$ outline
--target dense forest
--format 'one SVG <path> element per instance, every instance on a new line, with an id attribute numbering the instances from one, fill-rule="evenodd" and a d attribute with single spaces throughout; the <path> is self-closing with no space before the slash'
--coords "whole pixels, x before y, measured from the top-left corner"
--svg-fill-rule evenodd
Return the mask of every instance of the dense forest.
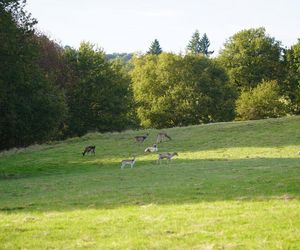
<path id="1" fill-rule="evenodd" d="M 63 46 L 36 30 L 37 20 L 24 10 L 26 2 L 17 0 L 1 0 L 0 5 L 0 150 L 53 140 L 58 140 L 73 136 L 81 136 L 90 131 L 120 131 L 125 129 L 143 127 L 159 128 L 235 120 L 249 120 L 300 114 L 300 40 L 289 48 L 284 47 L 281 42 L 270 36 L 263 27 L 242 30 L 233 35 L 225 42 L 222 50 L 215 57 L 214 52 L 209 50 L 210 42 L 207 35 L 196 30 L 186 47 L 185 53 L 178 54 L 164 52 L 157 38 L 153 41 L 145 54 L 136 54 L 116 53 L 108 55 L 101 49 L 88 42 L 82 42 L 79 48 Z"/>

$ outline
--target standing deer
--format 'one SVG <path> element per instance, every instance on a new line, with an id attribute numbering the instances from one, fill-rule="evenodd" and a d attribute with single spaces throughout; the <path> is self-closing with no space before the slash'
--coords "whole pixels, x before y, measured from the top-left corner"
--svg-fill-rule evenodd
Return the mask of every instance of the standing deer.
<path id="1" fill-rule="evenodd" d="M 136 142 L 141 142 L 141 143 L 145 141 L 149 135 L 148 132 L 146 135 L 138 136 L 136 136 L 134 137 Z"/>
<path id="2" fill-rule="evenodd" d="M 86 155 L 84 154 L 93 153 L 95 156 L 95 147 L 96 149 L 95 145 L 91 145 L 86 147 L 85 148 L 82 154 L 84 156 Z"/>
<path id="3" fill-rule="evenodd" d="M 161 143 L 162 142 L 167 138 L 170 140 L 172 140 L 170 136 L 166 135 L 168 134 L 164 132 L 160 132 L 159 134 L 158 132 L 156 143 Z"/>
<path id="4" fill-rule="evenodd" d="M 121 169 L 125 168 L 124 167 L 124 166 L 129 165 L 130 165 L 132 169 L 135 163 L 135 156 L 133 159 L 129 159 L 123 160 L 121 162 Z"/>
<path id="5" fill-rule="evenodd" d="M 158 161 L 160 165 L 162 159 L 168 159 L 170 161 L 174 156 L 178 156 L 177 152 L 172 153 L 166 152 L 168 153 L 160 153 L 158 156 Z"/>

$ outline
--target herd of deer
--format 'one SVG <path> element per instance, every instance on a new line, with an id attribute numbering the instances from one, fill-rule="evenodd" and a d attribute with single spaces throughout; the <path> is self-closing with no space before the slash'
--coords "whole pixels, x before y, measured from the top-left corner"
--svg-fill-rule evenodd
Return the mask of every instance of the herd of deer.
<path id="1" fill-rule="evenodd" d="M 157 144 L 162 142 L 166 140 L 166 139 L 171 140 L 172 140 L 170 136 L 163 132 L 159 132 L 157 136 L 156 142 L 157 143 L 152 146 L 148 147 L 143 151 L 146 153 L 153 153 L 158 151 L 158 149 Z M 163 153 L 159 153 L 157 163 L 159 163 L 160 164 L 162 159 L 167 159 L 170 161 L 174 156 L 178 156 L 177 152 L 172 153 L 167 152 Z M 133 157 L 133 159 L 126 159 L 121 161 L 121 169 L 123 169 L 126 165 L 130 165 L 132 169 L 136 161 L 136 157 Z M 89 153 L 95 155 L 95 150 L 96 146 L 95 145 L 86 146 L 82 154 L 84 156 Z M 142 143 L 148 138 L 149 134 L 144 135 L 140 136 L 135 136 L 134 138 L 137 143 Z"/>

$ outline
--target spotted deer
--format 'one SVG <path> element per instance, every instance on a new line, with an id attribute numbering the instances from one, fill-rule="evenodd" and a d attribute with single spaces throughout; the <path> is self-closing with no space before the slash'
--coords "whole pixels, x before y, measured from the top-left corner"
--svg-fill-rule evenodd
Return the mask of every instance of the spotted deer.
<path id="1" fill-rule="evenodd" d="M 172 153 L 166 152 L 168 153 L 160 153 L 158 156 L 158 163 L 160 164 L 162 159 L 168 159 L 170 161 L 174 156 L 178 156 L 178 153 L 176 152 Z"/>

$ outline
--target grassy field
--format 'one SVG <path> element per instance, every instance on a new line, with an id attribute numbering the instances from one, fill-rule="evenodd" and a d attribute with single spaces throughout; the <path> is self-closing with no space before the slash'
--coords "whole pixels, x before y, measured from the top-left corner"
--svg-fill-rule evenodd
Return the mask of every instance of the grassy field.
<path id="1" fill-rule="evenodd" d="M 156 164 L 157 154 L 144 154 L 143 150 L 154 143 L 158 130 L 128 131 L 121 133 L 89 134 L 81 138 L 74 138 L 63 142 L 34 146 L 21 150 L 12 150 L 0 154 L 0 249 L 300 249 L 300 156 L 296 154 L 300 149 L 300 117 L 289 118 L 244 122 L 225 123 L 169 129 L 164 130 L 174 139 L 158 145 L 160 152 L 178 152 L 179 156 L 174 158 L 170 163 L 164 162 L 160 165 Z M 137 155 L 137 162 L 133 169 L 127 168 L 120 170 L 120 160 Z M 83 147 L 90 144 L 96 144 L 96 156 L 81 157 Z M 149 138 L 142 145 L 134 142 L 133 136 L 150 132 Z"/>

